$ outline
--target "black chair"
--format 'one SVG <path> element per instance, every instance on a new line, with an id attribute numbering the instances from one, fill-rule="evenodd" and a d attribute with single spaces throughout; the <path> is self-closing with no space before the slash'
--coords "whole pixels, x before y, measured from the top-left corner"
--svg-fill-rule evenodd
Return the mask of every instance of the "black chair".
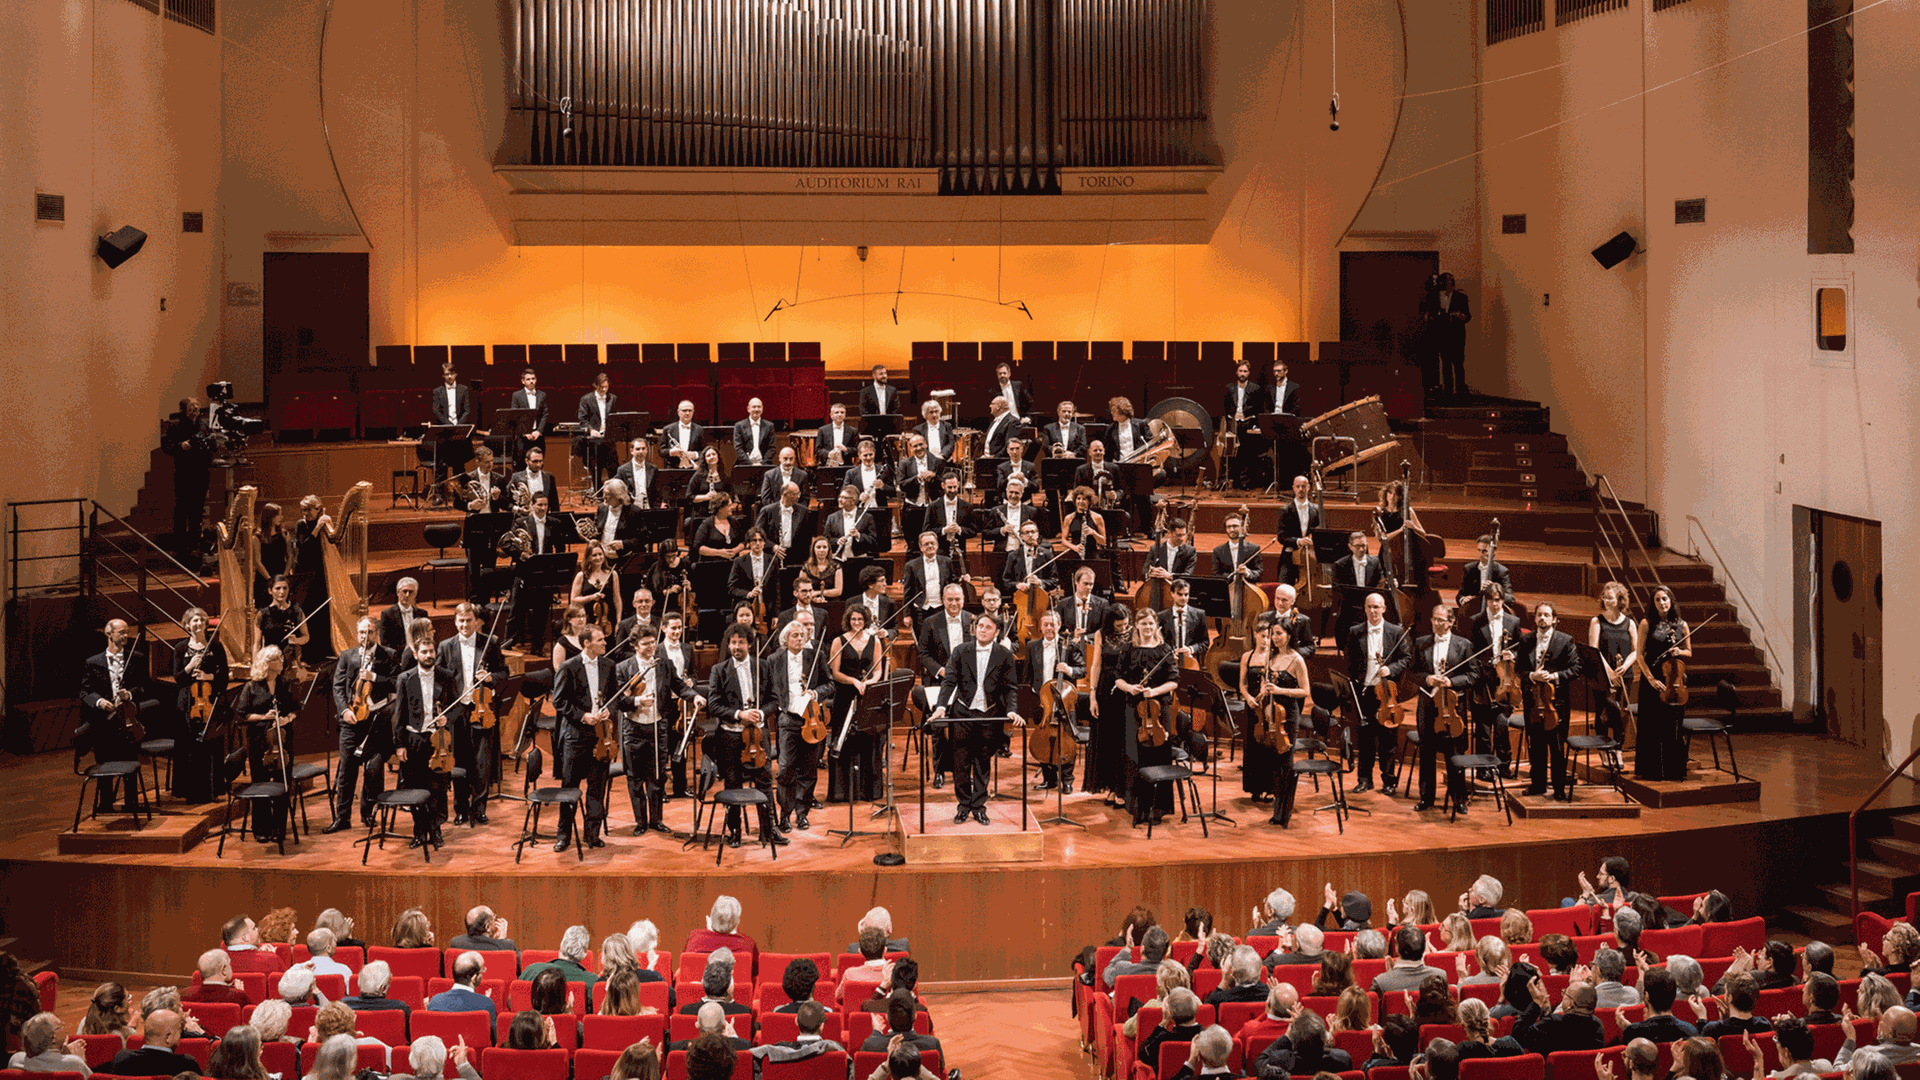
<path id="1" fill-rule="evenodd" d="M 1730 733 L 1730 727 L 1738 708 L 1738 690 L 1730 680 L 1721 680 L 1716 687 L 1716 702 L 1727 714 L 1725 722 L 1705 717 L 1684 717 L 1681 727 L 1690 755 L 1695 736 L 1705 736 L 1713 753 L 1715 771 L 1731 771 L 1737 781 L 1744 779 L 1739 772 Z M 1716 739 L 1725 739 L 1728 754 L 1727 767 L 1721 764 Z"/>
<path id="2" fill-rule="evenodd" d="M 141 764 L 137 761 L 109 761 L 89 766 L 81 773 L 82 781 L 72 832 L 78 832 L 86 804 L 88 784 L 99 785 L 117 780 L 133 785 L 136 793 L 135 808 L 133 812 L 135 827 L 139 828 L 139 818 L 143 808 L 151 825 L 154 815 L 152 801 L 149 797 Z M 87 814 L 88 820 L 98 816 L 97 806 L 93 813 Z"/>
<path id="3" fill-rule="evenodd" d="M 160 791 L 172 789 L 172 784 L 177 740 L 169 738 L 153 738 L 142 741 L 139 745 L 140 755 L 153 760 L 154 774 L 154 788 L 156 800 Z M 159 763 L 162 758 L 166 760 L 167 766 L 165 783 L 160 778 Z"/>
<path id="4" fill-rule="evenodd" d="M 1201 823 L 1204 837 L 1208 837 L 1207 816 L 1203 810 L 1193 772 L 1189 769 L 1178 765 L 1142 767 L 1136 775 L 1139 781 L 1150 786 L 1143 801 L 1150 806 L 1157 802 L 1157 789 L 1159 784 L 1171 784 L 1177 798 L 1183 824 L 1189 817 L 1189 798 L 1191 802 L 1193 816 L 1197 816 Z M 1151 840 L 1154 824 L 1154 815 L 1147 816 L 1147 838 Z"/>
<path id="5" fill-rule="evenodd" d="M 331 749 L 325 763 L 294 763 L 291 768 L 293 794 L 298 804 L 303 831 L 312 832 L 305 806 L 305 800 L 309 795 L 320 794 L 326 796 L 327 804 L 331 808 L 334 793 Z M 318 778 L 321 782 L 318 787 L 308 788 L 306 782 Z"/>
<path id="6" fill-rule="evenodd" d="M 1621 785 L 1623 769 L 1620 743 L 1608 736 L 1599 734 L 1570 735 L 1567 740 L 1569 759 L 1578 754 L 1581 769 L 1591 768 L 1592 754 L 1600 754 L 1601 765 L 1608 771 L 1610 784 L 1625 799 L 1629 799 Z M 1577 784 L 1580 771 L 1573 768 L 1570 760 L 1570 781 Z"/>
<path id="7" fill-rule="evenodd" d="M 709 834 L 716 822 L 720 821 L 722 812 L 740 807 L 743 817 L 743 830 L 746 807 L 756 807 L 760 823 L 759 833 L 761 843 L 767 847 L 777 862 L 779 848 L 774 844 L 769 825 L 769 802 L 765 794 L 756 788 L 742 787 L 717 791 L 710 802 Z M 716 866 L 720 865 L 727 844 L 721 843 L 716 846 Z"/>
<path id="8" fill-rule="evenodd" d="M 439 555 L 424 562 L 423 568 L 433 587 L 432 602 L 439 603 L 438 583 L 440 571 L 457 571 L 464 579 L 468 566 L 468 560 L 464 553 L 456 556 L 448 556 L 445 551 L 460 542 L 464 531 L 464 522 L 432 522 L 424 527 L 423 533 L 426 544 L 439 549 Z"/>
<path id="9" fill-rule="evenodd" d="M 363 846 L 363 865 L 367 864 L 370 853 L 375 843 L 384 851 L 385 840 L 389 838 L 412 840 L 413 831 L 397 832 L 393 827 L 398 813 L 403 810 L 409 811 L 409 820 L 417 813 L 425 811 L 431 804 L 433 793 L 425 789 L 397 788 L 384 791 L 374 800 L 374 817 L 366 836 L 354 842 Z M 420 845 L 424 861 L 431 863 L 431 843 Z"/>
<path id="10" fill-rule="evenodd" d="M 238 831 L 243 842 L 251 830 L 257 835 L 256 807 L 268 808 L 274 799 L 282 799 L 280 829 L 276 844 L 280 854 L 285 855 L 285 836 L 293 827 L 292 809 L 285 801 L 290 793 L 287 784 L 251 779 L 244 787 L 229 781 L 226 812 L 215 857 L 223 857 L 225 839 L 234 830 L 233 825 L 237 810 L 242 821 Z M 246 759 L 246 747 L 242 744 L 227 754 L 227 765 L 229 770 Z"/>
<path id="11" fill-rule="evenodd" d="M 578 809 L 582 800 L 582 789 L 569 787 L 534 788 L 542 772 L 544 757 L 538 747 L 533 747 L 526 753 L 523 794 L 527 807 L 523 820 L 523 830 L 516 844 L 516 864 L 520 862 L 525 846 L 558 837 L 558 833 L 545 837 L 539 831 L 539 821 L 542 809 L 548 805 L 558 809 L 570 806 Z M 577 862 L 583 861 L 585 824 L 583 821 L 572 837 Z"/>
<path id="12" fill-rule="evenodd" d="M 1459 800 L 1449 799 L 1449 821 L 1455 820 L 1463 807 L 1460 802 L 1471 799 L 1477 782 L 1490 781 L 1496 804 L 1505 811 L 1509 827 L 1513 822 L 1512 809 L 1506 797 L 1503 774 L 1497 754 L 1493 752 L 1494 747 L 1482 747 L 1483 753 L 1452 754 L 1447 763 L 1450 773 L 1459 773 L 1462 796 Z M 1506 739 L 1508 731 L 1515 726 L 1524 727 L 1524 716 L 1507 715 L 1496 719 L 1493 729 L 1495 739 Z"/>

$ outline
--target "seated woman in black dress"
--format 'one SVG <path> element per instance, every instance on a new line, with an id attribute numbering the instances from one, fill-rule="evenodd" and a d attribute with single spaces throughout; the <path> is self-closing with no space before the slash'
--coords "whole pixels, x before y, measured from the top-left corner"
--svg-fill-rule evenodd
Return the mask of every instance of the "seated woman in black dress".
<path id="1" fill-rule="evenodd" d="M 269 645 L 257 651 L 246 683 L 241 687 L 234 704 L 234 713 L 246 740 L 249 782 L 282 782 L 283 745 L 284 731 L 279 729 L 297 714 L 299 704 L 285 675 L 282 650 Z M 251 813 L 255 838 L 263 842 L 278 842 L 288 819 L 288 802 L 284 797 L 271 800 Z M 284 577 L 275 586 L 284 589 Z"/>

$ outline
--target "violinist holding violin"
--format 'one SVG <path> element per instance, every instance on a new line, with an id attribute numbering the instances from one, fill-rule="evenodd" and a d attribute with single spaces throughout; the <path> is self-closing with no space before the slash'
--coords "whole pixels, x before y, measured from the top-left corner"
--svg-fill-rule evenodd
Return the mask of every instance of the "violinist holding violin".
<path id="1" fill-rule="evenodd" d="M 1675 672 L 1675 664 L 1692 658 L 1688 626 L 1679 613 L 1673 593 L 1663 585 L 1653 591 L 1651 615 L 1639 623 L 1638 640 L 1644 644 L 1634 663 L 1641 676 L 1637 722 L 1635 773 L 1639 778 L 1654 780 L 1682 780 L 1687 776 L 1687 748 L 1681 730 L 1684 706 L 1667 698 L 1676 673 L 1684 680 L 1684 672 Z"/>
<path id="2" fill-rule="evenodd" d="M 634 836 L 642 836 L 648 831 L 671 832 L 663 819 L 664 784 L 676 749 L 673 732 L 681 701 L 705 704 L 690 685 L 682 680 L 671 660 L 660 653 L 658 633 L 652 625 L 643 623 L 634 628 L 634 655 L 614 666 L 614 679 L 626 693 L 619 703 L 621 751 L 635 823 Z"/>
<path id="3" fill-rule="evenodd" d="M 1043 702 L 1047 684 L 1061 680 L 1072 684 L 1087 674 L 1081 646 L 1060 635 L 1060 612 L 1049 610 L 1042 614 L 1040 621 L 1041 635 L 1028 641 L 1024 652 L 1029 684 Z M 1041 778 L 1035 790 L 1051 790 L 1057 783 L 1063 787 L 1063 794 L 1072 794 L 1072 757 L 1065 757 L 1063 761 L 1064 766 L 1043 763 L 1038 766 Z M 1064 747 L 1073 740 L 1068 733 L 1061 742 Z M 1063 715 L 1056 722 L 1065 725 L 1067 719 Z"/>
<path id="4" fill-rule="evenodd" d="M 247 749 L 248 775 L 251 783 L 277 782 L 281 774 L 281 759 L 275 739 L 285 737 L 276 730 L 291 721 L 300 706 L 285 672 L 285 661 L 281 648 L 267 645 L 256 652 L 248 680 L 241 688 L 234 704 L 235 715 L 243 723 Z M 253 814 L 256 841 L 277 843 L 289 818 L 287 800 L 282 797 L 268 801 L 267 810 Z"/>
<path id="5" fill-rule="evenodd" d="M 1510 654 L 1522 637 L 1519 617 L 1506 607 L 1504 591 L 1498 583 L 1489 581 L 1482 589 L 1483 607 L 1471 621 L 1471 639 L 1476 650 L 1485 650 L 1486 676 L 1473 692 L 1470 703 L 1476 744 L 1482 747 L 1492 746 L 1503 777 L 1515 776 L 1511 743 L 1505 730 L 1495 723 L 1497 718 L 1511 714 L 1512 702 L 1500 702 L 1500 665 L 1513 663 Z"/>
<path id="6" fill-rule="evenodd" d="M 1559 801 L 1571 801 L 1566 755 L 1571 684 L 1579 677 L 1580 659 L 1571 636 L 1556 629 L 1557 613 L 1551 601 L 1542 601 L 1534 606 L 1535 630 L 1508 648 L 1517 674 L 1525 690 L 1530 777 L 1527 795 L 1541 796 L 1547 792 L 1549 758 L 1554 798 Z"/>
<path id="7" fill-rule="evenodd" d="M 749 729 L 755 731 L 763 756 L 768 738 L 766 726 L 767 714 L 761 706 L 765 690 L 758 664 L 754 657 L 755 635 L 751 626 L 737 621 L 725 631 L 725 645 L 728 655 L 715 664 L 709 676 L 708 711 L 714 726 L 703 744 L 718 769 L 724 788 L 732 791 L 750 783 L 767 798 L 759 808 L 761 833 L 773 844 L 788 844 L 786 836 L 777 829 L 774 821 L 772 777 L 764 758 L 752 765 L 745 761 Z M 740 847 L 742 827 L 740 807 L 729 807 L 725 826 L 726 842 L 730 847 Z"/>
<path id="8" fill-rule="evenodd" d="M 456 694 L 468 696 L 459 723 L 454 726 L 454 746 L 457 767 L 465 770 L 466 778 L 455 783 L 455 824 L 487 824 L 486 806 L 499 747 L 498 709 L 506 709 L 508 702 L 503 692 L 509 673 L 497 639 L 480 631 L 480 617 L 472 603 L 462 603 L 456 607 L 456 635 L 439 644 L 437 663 L 456 677 Z"/>
<path id="9" fill-rule="evenodd" d="M 1363 602 L 1364 621 L 1345 630 L 1343 649 L 1359 714 L 1358 778 L 1352 789 L 1356 794 L 1371 790 L 1374 765 L 1377 757 L 1382 792 L 1390 792 L 1395 782 L 1397 721 L 1392 725 L 1380 723 L 1381 683 L 1395 683 L 1412 661 L 1406 629 L 1385 619 L 1387 608 L 1383 594 L 1371 592 Z"/>
<path id="10" fill-rule="evenodd" d="M 1444 710 L 1444 695 L 1451 690 L 1454 713 L 1465 707 L 1458 697 L 1479 679 L 1478 663 L 1471 659 L 1475 650 L 1467 636 L 1454 633 L 1454 607 L 1442 603 L 1434 607 L 1431 617 L 1432 634 L 1415 640 L 1410 670 L 1414 673 L 1423 692 L 1418 695 L 1418 728 L 1422 737 L 1420 759 L 1421 795 L 1415 811 L 1433 810 L 1436 792 L 1435 759 L 1449 760 L 1462 749 L 1460 736 L 1440 733 L 1438 723 Z M 1448 767 L 1449 797 L 1464 809 L 1463 780 Z"/>
<path id="11" fill-rule="evenodd" d="M 1299 722 L 1302 705 L 1310 693 L 1306 661 L 1292 648 L 1287 623 L 1275 618 L 1265 622 L 1252 647 L 1241 659 L 1240 692 L 1256 719 L 1253 730 L 1264 730 L 1265 740 L 1248 739 L 1246 774 L 1251 780 L 1257 771 L 1267 774 L 1259 787 L 1273 798 L 1271 824 L 1288 828 L 1297 784 L 1291 740 Z"/>
<path id="12" fill-rule="evenodd" d="M 215 777 L 225 740 L 218 730 L 225 721 L 226 704 L 221 701 L 229 682 L 229 663 L 225 647 L 209 626 L 209 617 L 203 609 L 193 607 L 184 614 L 188 635 L 175 651 L 173 674 L 178 689 L 177 704 L 185 723 L 180 739 L 175 771 L 174 794 L 191 803 L 211 802 L 224 783 Z"/>
<path id="13" fill-rule="evenodd" d="M 374 801 L 385 789 L 384 761 L 391 749 L 391 724 L 385 712 L 394 698 L 394 677 L 399 665 L 397 652 L 379 643 L 378 624 L 368 616 L 357 623 L 358 644 L 338 656 L 331 687 L 333 709 L 337 722 L 339 766 L 334 785 L 334 817 L 323 833 L 336 833 L 352 827 L 356 786 L 363 775 L 365 783 L 359 799 L 359 819 L 364 823 L 373 816 Z"/>
<path id="14" fill-rule="evenodd" d="M 453 672 L 436 665 L 435 647 L 430 639 L 416 642 L 413 653 L 415 666 L 401 673 L 397 680 L 391 728 L 401 787 L 431 791 L 434 795 L 427 805 L 414 810 L 414 833 L 410 848 L 440 842 L 440 825 L 446 816 L 447 775 L 432 768 L 434 728 L 457 723 L 459 692 Z"/>
<path id="15" fill-rule="evenodd" d="M 1157 785 L 1150 789 L 1137 781 L 1141 768 L 1172 763 L 1171 702 L 1177 683 L 1178 666 L 1171 658 L 1172 651 L 1161 636 L 1156 614 L 1144 608 L 1134 615 L 1132 645 L 1121 655 L 1114 685 L 1128 703 L 1122 741 L 1126 753 L 1125 782 L 1134 825 L 1144 824 L 1150 817 L 1156 822 L 1173 809 L 1172 785 Z M 1143 730 L 1151 730 L 1160 715 L 1166 717 L 1158 743 L 1142 738 Z"/>
<path id="16" fill-rule="evenodd" d="M 605 821 L 610 762 L 599 757 L 595 751 L 602 738 L 602 728 L 613 723 L 614 698 L 622 686 L 616 678 L 614 663 L 606 655 L 606 633 L 597 626 L 588 626 L 582 652 L 561 667 L 555 677 L 553 700 L 557 721 L 556 739 L 559 756 L 556 777 L 564 787 L 577 788 L 585 781 L 583 839 L 585 847 L 605 846 L 599 835 Z M 563 853 L 572 841 L 575 814 L 573 803 L 563 805 L 554 851 Z"/>
<path id="17" fill-rule="evenodd" d="M 810 742 L 802 736 L 806 711 L 824 699 L 829 678 L 825 666 L 817 661 L 817 650 L 809 644 L 810 629 L 796 618 L 783 624 L 779 633 L 783 648 L 765 661 L 762 674 L 764 697 L 777 721 L 774 730 L 778 737 L 780 807 L 779 830 L 788 833 L 796 824 L 802 832 L 810 829 L 809 814 L 815 791 L 823 742 Z"/>

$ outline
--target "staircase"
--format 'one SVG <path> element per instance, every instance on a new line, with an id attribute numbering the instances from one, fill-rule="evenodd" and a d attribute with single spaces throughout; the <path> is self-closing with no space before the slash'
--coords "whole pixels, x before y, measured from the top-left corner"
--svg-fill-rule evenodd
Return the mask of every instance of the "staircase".
<path id="1" fill-rule="evenodd" d="M 1862 815 L 1858 822 L 1861 833 L 1858 865 L 1861 909 L 1892 917 L 1904 915 L 1906 894 L 1920 888 L 1920 812 L 1882 813 L 1872 816 Z M 1852 890 L 1844 853 L 1819 873 L 1822 883 L 1812 888 L 1806 900 L 1783 908 L 1784 922 L 1798 925 L 1807 935 L 1829 943 L 1853 943 Z"/>

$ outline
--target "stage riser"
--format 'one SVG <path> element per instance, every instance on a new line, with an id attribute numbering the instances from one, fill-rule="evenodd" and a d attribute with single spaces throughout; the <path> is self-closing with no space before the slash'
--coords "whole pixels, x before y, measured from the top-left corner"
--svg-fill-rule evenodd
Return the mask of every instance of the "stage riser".
<path id="1" fill-rule="evenodd" d="M 1554 907 L 1607 854 L 1631 858 L 1641 888 L 1669 895 L 1720 887 L 1732 896 L 1737 912 L 1765 910 L 1804 887 L 1804 865 L 1829 849 L 1845 820 L 1837 815 L 1627 837 L 1512 843 L 1483 803 L 1474 824 L 1421 830 L 1436 847 L 1393 854 L 1342 855 L 1335 839 L 1290 858 L 1195 864 L 1179 860 L 1231 847 L 1237 830 L 1221 828 L 1206 842 L 1190 826 L 1159 831 L 1150 845 L 1139 833 L 1137 864 L 1119 867 L 920 867 L 820 874 L 777 872 L 759 853 L 729 852 L 721 868 L 702 875 L 655 875 L 638 859 L 626 875 L 547 868 L 479 874 L 410 862 L 395 870 L 363 873 L 344 843 L 337 872 L 262 871 L 257 867 L 175 868 L 156 857 L 144 865 L 35 861 L 6 863 L 3 898 L 8 932 L 37 942 L 63 967 L 179 972 L 184 978 L 227 916 L 292 905 L 305 928 L 321 908 L 334 905 L 356 918 L 363 936 L 379 942 L 400 910 L 422 905 L 442 939 L 455 935 L 463 911 L 486 902 L 513 920 L 515 937 L 524 947 L 551 947 L 570 923 L 585 922 L 596 940 L 642 916 L 655 920 L 669 949 L 702 920 L 716 894 L 736 895 L 744 906 L 743 928 L 769 950 L 793 951 L 844 946 L 860 914 L 876 903 L 891 908 L 898 932 L 911 936 L 928 982 L 1058 977 L 1081 946 L 1110 938 L 1122 915 L 1137 901 L 1175 922 L 1189 904 L 1210 907 L 1224 929 L 1245 932 L 1249 907 L 1276 885 L 1286 886 L 1309 911 L 1323 882 L 1368 893 L 1379 905 L 1413 887 L 1448 896 L 1483 871 L 1503 880 L 1508 898 L 1530 907 Z M 84 898 L 84 903 L 48 903 L 48 897 Z"/>
<path id="2" fill-rule="evenodd" d="M 1593 516 L 1589 509 L 1538 507 L 1526 512 L 1434 507 L 1416 507 L 1427 533 L 1447 539 L 1449 557 L 1471 558 L 1474 538 L 1491 531 L 1491 523 L 1494 517 L 1501 517 L 1503 539 L 1530 542 L 1546 542 L 1549 530 L 1578 531 L 1583 537 L 1592 535 Z M 1370 496 L 1359 505 L 1330 501 L 1325 505 L 1326 527 L 1371 533 L 1373 500 Z M 1195 515 L 1200 532 L 1224 532 L 1226 516 L 1237 511 L 1239 503 L 1207 501 L 1201 504 Z M 1250 504 L 1253 523 L 1250 534 L 1263 543 L 1275 535 L 1281 507 L 1272 502 Z M 1643 537 L 1650 531 L 1650 517 L 1643 513 L 1632 514 L 1635 527 Z"/>

